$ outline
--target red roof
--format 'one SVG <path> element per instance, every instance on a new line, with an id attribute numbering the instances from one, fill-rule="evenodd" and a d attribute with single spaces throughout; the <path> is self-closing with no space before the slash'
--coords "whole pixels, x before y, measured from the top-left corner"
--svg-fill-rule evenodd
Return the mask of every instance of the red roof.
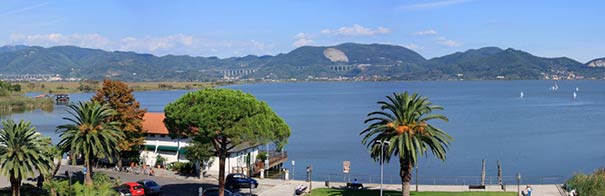
<path id="1" fill-rule="evenodd" d="M 166 135 L 169 133 L 163 122 L 163 121 L 165 117 L 164 113 L 149 113 L 149 112 L 144 114 L 142 126 L 144 132 L 152 134 L 162 134 Z"/>

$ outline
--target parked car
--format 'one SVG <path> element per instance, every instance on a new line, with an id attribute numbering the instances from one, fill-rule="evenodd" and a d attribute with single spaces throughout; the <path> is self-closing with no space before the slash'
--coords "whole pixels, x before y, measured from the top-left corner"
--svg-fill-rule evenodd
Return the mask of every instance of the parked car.
<path id="1" fill-rule="evenodd" d="M 128 187 L 123 186 L 120 186 L 112 188 L 117 192 L 119 196 L 132 196 L 132 195 Z"/>
<path id="2" fill-rule="evenodd" d="M 161 186 L 154 181 L 153 180 L 146 179 L 142 180 L 136 182 L 143 186 L 144 190 L 146 195 L 158 195 L 162 194 L 163 191 Z"/>
<path id="3" fill-rule="evenodd" d="M 247 188 L 257 188 L 259 183 L 255 180 L 251 178 L 249 178 L 245 175 L 240 173 L 235 173 L 233 174 L 229 174 L 226 178 L 225 182 L 225 186 L 229 188 L 229 189 L 240 188 L 244 187 Z"/>
<path id="4" fill-rule="evenodd" d="M 218 196 L 219 190 L 217 187 L 213 187 L 215 188 L 210 188 L 203 191 L 202 196 Z M 243 196 L 243 195 L 238 193 L 234 193 L 226 189 L 225 188 L 224 195 L 225 196 Z"/>
<path id="5" fill-rule="evenodd" d="M 132 196 L 144 196 L 145 194 L 145 192 L 143 186 L 136 182 L 126 182 L 121 186 L 127 189 L 131 192 Z"/>

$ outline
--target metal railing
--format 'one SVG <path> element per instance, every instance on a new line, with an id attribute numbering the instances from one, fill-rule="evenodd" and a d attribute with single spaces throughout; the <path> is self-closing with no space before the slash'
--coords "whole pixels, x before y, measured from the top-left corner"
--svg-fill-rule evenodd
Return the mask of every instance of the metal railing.
<path id="1" fill-rule="evenodd" d="M 435 185 L 477 185 L 481 184 L 481 177 L 479 176 L 412 176 L 412 184 Z M 319 181 L 342 182 L 349 182 L 356 178 L 358 182 L 376 184 L 380 183 L 380 175 L 346 174 L 320 174 L 312 173 L 313 180 Z M 560 184 L 564 182 L 563 176 L 528 176 L 521 179 L 519 183 L 522 184 Z M 385 184 L 401 184 L 401 176 L 386 175 L 382 178 Z M 503 176 L 502 179 L 504 185 L 512 185 L 517 184 L 517 180 L 515 176 Z M 498 176 L 485 176 L 485 185 L 498 185 Z M 306 179 L 306 173 L 302 172 L 295 173 L 296 179 L 294 180 L 302 180 Z"/>

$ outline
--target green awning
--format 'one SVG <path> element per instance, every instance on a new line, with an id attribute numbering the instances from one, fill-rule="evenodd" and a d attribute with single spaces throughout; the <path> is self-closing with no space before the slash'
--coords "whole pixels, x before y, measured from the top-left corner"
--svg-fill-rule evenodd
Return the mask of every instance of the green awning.
<path id="1" fill-rule="evenodd" d="M 158 151 L 171 151 L 176 152 L 178 148 L 179 147 L 173 146 L 158 146 Z"/>
<path id="2" fill-rule="evenodd" d="M 160 151 L 167 151 L 176 152 L 178 148 L 174 146 L 163 146 L 159 145 L 157 150 Z M 151 151 L 155 151 L 155 145 L 144 145 L 145 150 Z M 183 147 L 181 147 L 180 151 L 179 149 L 179 154 L 184 154 L 186 151 L 187 150 Z"/>
<path id="3" fill-rule="evenodd" d="M 155 151 L 155 145 L 144 145 L 144 149 L 148 151 Z"/>

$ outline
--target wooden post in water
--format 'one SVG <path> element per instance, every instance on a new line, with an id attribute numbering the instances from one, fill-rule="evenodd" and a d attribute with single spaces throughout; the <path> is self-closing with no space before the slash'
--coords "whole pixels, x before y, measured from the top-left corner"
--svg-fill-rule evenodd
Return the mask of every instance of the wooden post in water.
<path id="1" fill-rule="evenodd" d="M 498 183 L 499 185 L 503 185 L 502 172 L 502 170 L 500 160 L 497 161 L 498 177 Z"/>
<path id="2" fill-rule="evenodd" d="M 484 158 L 482 161 L 482 165 L 481 180 L 481 185 L 484 186 L 485 184 L 486 168 L 486 163 Z"/>

